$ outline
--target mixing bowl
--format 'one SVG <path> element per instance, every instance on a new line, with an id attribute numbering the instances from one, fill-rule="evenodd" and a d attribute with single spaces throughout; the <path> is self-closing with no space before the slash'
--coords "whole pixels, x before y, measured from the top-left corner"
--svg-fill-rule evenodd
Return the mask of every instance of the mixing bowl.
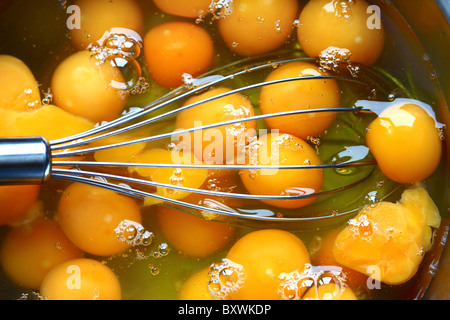
<path id="1" fill-rule="evenodd" d="M 375 63 L 378 68 L 390 71 L 390 75 L 431 106 L 444 126 L 443 133 L 445 137 L 443 157 L 438 171 L 427 180 L 427 187 L 440 212 L 442 220 L 431 250 L 425 256 L 415 277 L 397 288 L 390 288 L 376 297 L 383 299 L 417 299 L 448 300 L 450 296 L 450 247 L 448 242 L 450 199 L 449 186 L 450 178 L 448 173 L 450 142 L 448 129 L 450 125 L 450 112 L 448 104 L 450 100 L 450 4 L 448 0 L 373 0 L 368 2 L 380 8 L 386 29 L 386 49 Z M 53 72 L 61 61 L 75 51 L 70 41 L 72 36 L 67 30 L 71 12 L 65 11 L 74 1 L 40 0 L 10 0 L 0 2 L 0 54 L 12 55 L 24 61 L 39 81 L 43 93 L 51 81 Z M 194 260 L 176 252 L 168 256 L 169 262 L 158 264 L 162 260 L 142 259 L 132 254 L 103 259 L 118 271 L 123 282 L 123 297 L 131 299 L 173 299 L 182 282 L 203 265 L 211 264 L 222 257 L 224 251 Z M 0 299 L 31 298 L 34 291 L 11 282 L 5 271 L 0 271 Z M 142 28 L 146 31 L 165 19 L 170 20 L 174 17 L 157 9 L 151 0 L 137 0 L 145 18 Z M 46 213 L 55 211 L 64 187 L 51 181 L 45 188 L 44 200 Z M 143 96 L 131 97 L 131 104 L 143 105 L 160 96 L 168 91 L 152 82 L 151 93 Z M 314 229 L 322 229 L 322 225 L 308 223 L 308 231 L 292 228 L 312 245 L 314 237 Z M 248 224 L 239 223 L 238 233 L 246 234 L 256 226 Z M 0 235 L 3 240 L 11 226 L 1 226 Z M 236 57 L 225 50 L 214 58 Z M 196 24 L 210 28 L 205 18 L 196 20 Z M 219 38 L 219 34 L 213 26 L 213 37 Z M 300 7 L 304 5 L 307 0 L 299 0 Z M 214 39 L 219 43 L 224 44 L 218 39 Z M 180 18 L 184 21 L 190 18 Z M 96 254 L 89 254 L 95 258 Z"/>

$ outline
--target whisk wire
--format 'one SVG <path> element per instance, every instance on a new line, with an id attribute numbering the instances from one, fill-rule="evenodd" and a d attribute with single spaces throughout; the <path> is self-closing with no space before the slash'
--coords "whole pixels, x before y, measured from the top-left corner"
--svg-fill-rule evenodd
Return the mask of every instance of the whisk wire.
<path id="1" fill-rule="evenodd" d="M 318 164 L 280 165 L 230 164 L 201 163 L 145 163 L 135 162 L 77 161 L 69 158 L 105 150 L 181 136 L 193 132 L 252 121 L 309 113 L 331 112 L 340 113 L 352 113 L 373 112 L 370 109 L 358 106 L 333 108 L 323 108 L 285 111 L 267 114 L 257 114 L 252 116 L 151 135 L 100 145 L 88 146 L 93 142 L 131 131 L 172 117 L 183 111 L 217 99 L 238 93 L 258 89 L 262 87 L 294 81 L 317 80 L 337 80 L 359 85 L 373 91 L 374 85 L 357 77 L 334 74 L 293 77 L 253 83 L 235 88 L 205 99 L 150 116 L 163 108 L 168 107 L 213 87 L 243 75 L 296 61 L 308 61 L 316 59 L 301 57 L 244 64 L 237 69 L 238 63 L 233 63 L 226 67 L 215 70 L 157 99 L 141 108 L 132 109 L 116 120 L 101 124 L 90 130 L 68 137 L 49 141 L 52 159 L 51 177 L 55 179 L 84 183 L 100 187 L 141 199 L 152 198 L 164 205 L 200 212 L 206 212 L 238 219 L 252 219 L 258 221 L 304 221 L 325 219 L 330 215 L 310 217 L 294 217 L 267 216 L 227 207 L 226 209 L 190 203 L 182 199 L 175 199 L 158 193 L 158 188 L 181 191 L 217 197 L 237 198 L 247 200 L 281 199 L 292 200 L 333 194 L 357 186 L 370 177 L 369 173 L 342 186 L 332 187 L 312 193 L 277 195 L 252 194 L 195 188 L 102 172 L 87 170 L 82 168 L 128 168 L 133 167 L 195 169 L 258 170 L 331 169 L 365 167 L 373 168 L 377 166 L 374 160 L 362 158 L 355 161 L 352 157 L 347 161 Z M 135 185 L 151 187 L 154 192 L 144 191 L 143 189 L 132 187 Z M 226 74 L 227 67 L 231 70 Z M 250 62 L 251 58 L 243 61 Z"/>

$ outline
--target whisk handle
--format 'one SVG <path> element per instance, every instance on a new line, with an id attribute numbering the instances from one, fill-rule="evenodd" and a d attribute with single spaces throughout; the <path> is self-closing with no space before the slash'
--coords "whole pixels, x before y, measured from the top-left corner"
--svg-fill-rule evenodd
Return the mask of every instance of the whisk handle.
<path id="1" fill-rule="evenodd" d="M 48 141 L 42 137 L 25 137 L 21 138 L 0 138 L 0 185 L 23 184 L 41 184 L 50 177 L 51 171 L 51 153 Z"/>

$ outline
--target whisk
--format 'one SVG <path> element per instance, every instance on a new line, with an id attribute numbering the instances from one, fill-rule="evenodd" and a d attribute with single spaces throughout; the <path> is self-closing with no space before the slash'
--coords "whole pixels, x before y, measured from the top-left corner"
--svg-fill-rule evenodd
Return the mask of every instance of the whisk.
<path id="1" fill-rule="evenodd" d="M 335 196 L 368 180 L 372 179 L 377 164 L 374 160 L 367 157 L 368 151 L 363 149 L 363 155 L 357 155 L 362 149 L 354 150 L 350 147 L 346 149 L 347 155 L 344 160 L 316 165 L 292 165 L 286 166 L 242 164 L 183 164 L 112 162 L 79 160 L 72 158 L 98 151 L 169 138 L 187 133 L 271 117 L 279 117 L 303 113 L 335 112 L 340 113 L 349 113 L 374 112 L 370 108 L 362 106 L 288 111 L 268 114 L 258 114 L 254 116 L 164 133 L 103 145 L 88 146 L 91 142 L 118 135 L 168 119 L 184 110 L 221 97 L 278 83 L 311 79 L 331 79 L 362 87 L 372 96 L 377 89 L 377 94 L 389 94 L 393 88 L 399 89 L 398 83 L 392 83 L 392 79 L 375 70 L 360 66 L 362 72 L 357 77 L 341 72 L 318 76 L 303 76 L 270 81 L 257 81 L 207 99 L 161 112 L 164 107 L 176 105 L 177 102 L 230 80 L 235 81 L 241 77 L 250 79 L 249 75 L 294 61 L 315 61 L 315 59 L 296 56 L 282 59 L 263 57 L 256 60 L 247 59 L 210 72 L 194 80 L 192 84 L 181 87 L 141 108 L 133 109 L 116 120 L 102 124 L 90 130 L 65 138 L 49 141 L 42 137 L 8 138 L 0 140 L 0 184 L 41 184 L 51 179 L 56 179 L 89 184 L 141 199 L 151 197 L 161 201 L 164 205 L 177 208 L 198 215 L 203 211 L 219 216 L 218 220 L 250 226 L 276 227 L 280 222 L 283 227 L 292 226 L 296 228 L 316 228 L 337 223 L 357 209 L 357 205 L 349 210 L 317 213 L 317 210 L 312 210 L 313 214 L 309 216 L 298 214 L 298 210 L 285 215 L 265 210 L 258 206 L 257 200 L 266 199 L 296 199 L 304 197 Z M 346 181 L 340 186 L 309 195 L 257 195 L 245 193 L 232 193 L 213 190 L 200 189 L 161 183 L 145 179 L 80 168 L 128 168 L 131 167 L 174 168 L 196 168 L 238 170 L 245 169 L 304 169 L 325 168 L 337 170 L 348 170 L 359 167 L 369 167 L 365 174 L 353 181 Z M 212 196 L 240 198 L 257 202 L 245 208 L 224 208 L 207 206 L 174 199 L 146 191 L 147 186 L 180 190 Z M 394 185 L 387 193 L 395 191 Z"/>

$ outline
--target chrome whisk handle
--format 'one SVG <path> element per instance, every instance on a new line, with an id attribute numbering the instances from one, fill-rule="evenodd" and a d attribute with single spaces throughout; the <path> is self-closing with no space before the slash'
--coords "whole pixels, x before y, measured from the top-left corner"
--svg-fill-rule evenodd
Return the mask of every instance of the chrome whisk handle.
<path id="1" fill-rule="evenodd" d="M 47 180 L 51 174 L 51 152 L 48 141 L 42 137 L 24 137 L 20 138 L 0 138 L 0 185 L 23 184 L 40 184 Z"/>

